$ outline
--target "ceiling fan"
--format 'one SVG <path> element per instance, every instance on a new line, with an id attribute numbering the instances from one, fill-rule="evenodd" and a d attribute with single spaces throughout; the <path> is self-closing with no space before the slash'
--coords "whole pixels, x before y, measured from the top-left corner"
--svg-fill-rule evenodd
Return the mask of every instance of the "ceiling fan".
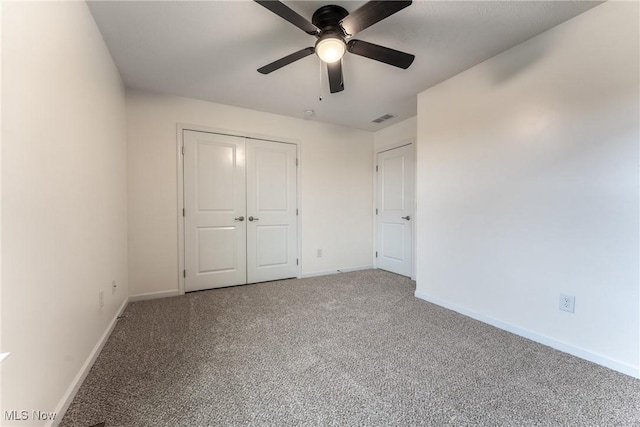
<path id="1" fill-rule="evenodd" d="M 268 74 L 300 59 L 316 53 L 321 60 L 327 64 L 330 92 L 335 93 L 344 90 L 341 60 L 346 51 L 404 69 L 408 68 L 415 59 L 414 55 L 360 40 L 350 38 L 357 33 L 411 5 L 412 1 L 370 1 L 350 14 L 344 7 L 333 5 L 325 5 L 315 11 L 310 22 L 281 2 L 276 0 L 253 0 L 257 3 L 309 34 L 314 36 L 318 39 L 313 47 L 308 47 L 286 56 L 256 70 L 263 74 Z"/>

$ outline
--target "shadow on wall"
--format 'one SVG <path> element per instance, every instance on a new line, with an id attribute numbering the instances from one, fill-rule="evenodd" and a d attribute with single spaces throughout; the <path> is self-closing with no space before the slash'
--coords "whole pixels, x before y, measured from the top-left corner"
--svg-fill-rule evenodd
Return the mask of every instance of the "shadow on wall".
<path id="1" fill-rule="evenodd" d="M 536 63 L 546 55 L 550 38 L 543 38 L 534 43 L 529 44 L 528 49 L 514 49 L 510 55 L 496 58 L 488 62 L 491 66 L 493 72 L 492 79 L 494 84 L 498 85 L 507 83 L 528 69 L 533 67 Z"/>

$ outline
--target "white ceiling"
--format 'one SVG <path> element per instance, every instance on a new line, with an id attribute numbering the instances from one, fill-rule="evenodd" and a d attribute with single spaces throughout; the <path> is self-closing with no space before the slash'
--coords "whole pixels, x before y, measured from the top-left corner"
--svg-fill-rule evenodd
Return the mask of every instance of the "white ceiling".
<path id="1" fill-rule="evenodd" d="M 355 38 L 415 54 L 416 59 L 409 69 L 404 70 L 347 53 L 343 61 L 345 91 L 329 94 L 325 68 L 320 79 L 321 62 L 314 54 L 267 75 L 259 74 L 256 69 L 300 49 L 314 45 L 315 39 L 256 3 L 245 1 L 90 1 L 89 7 L 127 87 L 182 96 L 295 117 L 303 117 L 303 110 L 313 109 L 316 115 L 311 119 L 366 130 L 374 131 L 416 115 L 416 94 L 583 12 L 600 3 L 590 1 L 415 1 L 411 6 L 357 34 Z M 314 10 L 326 4 L 338 4 L 353 12 L 365 1 L 283 1 L 286 5 L 310 20 Z M 381 124 L 373 124 L 372 120 L 387 113 L 398 116 Z"/>

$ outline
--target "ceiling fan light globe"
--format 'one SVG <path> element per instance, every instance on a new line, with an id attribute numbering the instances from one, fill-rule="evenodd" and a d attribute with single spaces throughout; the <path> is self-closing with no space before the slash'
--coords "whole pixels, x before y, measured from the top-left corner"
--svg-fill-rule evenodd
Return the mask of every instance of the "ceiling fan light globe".
<path id="1" fill-rule="evenodd" d="M 333 63 L 339 61 L 343 56 L 346 51 L 346 45 L 342 39 L 337 37 L 326 37 L 328 38 L 323 38 L 318 41 L 315 47 L 315 51 L 321 60 L 327 63 Z"/>

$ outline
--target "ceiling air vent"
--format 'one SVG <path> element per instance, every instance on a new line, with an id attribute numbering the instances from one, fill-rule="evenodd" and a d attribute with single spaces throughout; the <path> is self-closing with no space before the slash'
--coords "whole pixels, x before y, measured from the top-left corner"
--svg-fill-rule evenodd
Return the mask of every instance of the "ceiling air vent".
<path id="1" fill-rule="evenodd" d="M 395 117 L 395 115 L 389 114 L 385 114 L 371 121 L 374 123 L 381 123 L 394 117 Z"/>

